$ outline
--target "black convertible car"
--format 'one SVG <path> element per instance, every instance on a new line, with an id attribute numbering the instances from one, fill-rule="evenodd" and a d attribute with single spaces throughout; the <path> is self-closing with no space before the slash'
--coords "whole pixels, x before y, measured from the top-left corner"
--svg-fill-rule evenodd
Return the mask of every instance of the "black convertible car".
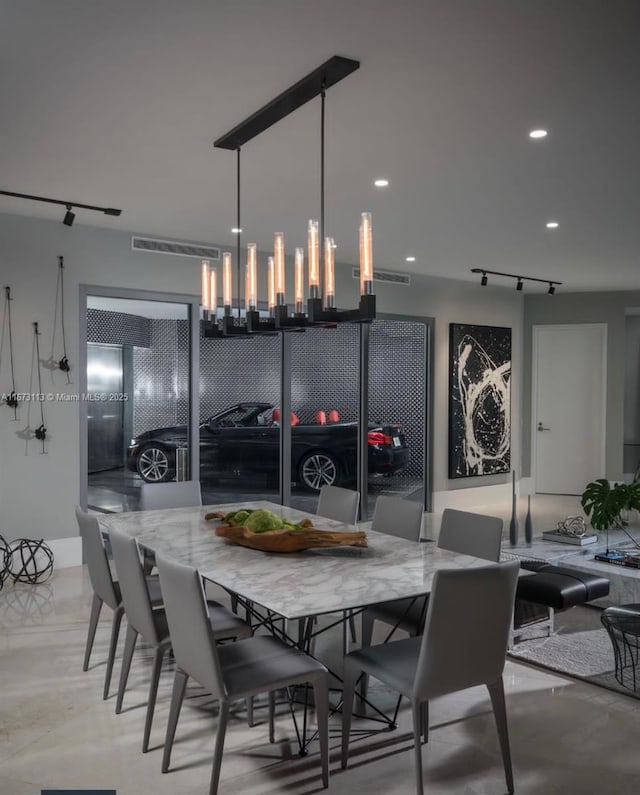
<path id="1" fill-rule="evenodd" d="M 279 464 L 279 410 L 267 403 L 242 403 L 211 417 L 200 426 L 200 456 L 201 478 L 208 479 L 243 474 L 259 474 L 276 475 Z M 297 424 L 297 417 L 292 414 L 292 481 L 317 492 L 323 485 L 337 485 L 355 480 L 357 455 L 357 422 L 331 422 L 323 424 Z M 171 481 L 175 475 L 176 449 L 187 446 L 187 426 L 174 426 L 145 432 L 132 440 L 128 450 L 128 468 L 138 473 L 147 482 Z M 409 450 L 401 426 L 394 424 L 370 424 L 368 432 L 368 466 L 370 475 L 392 474 L 406 467 L 409 459 Z"/>

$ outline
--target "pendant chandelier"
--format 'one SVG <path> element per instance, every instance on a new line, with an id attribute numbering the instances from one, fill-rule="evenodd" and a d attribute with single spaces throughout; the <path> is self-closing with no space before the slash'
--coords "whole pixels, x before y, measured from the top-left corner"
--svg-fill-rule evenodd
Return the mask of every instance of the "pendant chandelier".
<path id="1" fill-rule="evenodd" d="M 233 267 L 231 251 L 222 252 L 221 281 L 215 268 L 206 260 L 202 261 L 201 279 L 203 318 L 203 333 L 205 337 L 246 337 L 290 331 L 302 331 L 309 327 L 335 328 L 341 322 L 359 323 L 372 321 L 377 313 L 373 291 L 373 254 L 371 213 L 361 213 L 359 235 L 360 265 L 360 300 L 357 309 L 339 311 L 336 306 L 335 273 L 335 244 L 333 238 L 325 236 L 324 212 L 325 146 L 325 107 L 326 89 L 359 68 L 359 61 L 338 56 L 334 56 L 213 143 L 215 147 L 236 151 L 237 158 L 236 279 L 237 304 L 235 317 L 233 302 Z M 285 242 L 283 233 L 274 233 L 273 255 L 267 258 L 267 290 L 268 318 L 261 317 L 258 308 L 258 251 L 255 242 L 247 245 L 244 286 L 244 317 L 242 317 L 241 270 L 240 157 L 241 146 L 319 94 L 321 101 L 320 168 L 321 173 L 320 200 L 320 219 L 308 221 L 307 238 L 308 290 L 305 308 L 304 274 L 305 270 L 305 250 L 296 246 L 294 257 L 294 297 L 291 313 L 286 300 L 285 258 Z M 218 312 L 218 288 L 222 287 L 222 313 Z"/>

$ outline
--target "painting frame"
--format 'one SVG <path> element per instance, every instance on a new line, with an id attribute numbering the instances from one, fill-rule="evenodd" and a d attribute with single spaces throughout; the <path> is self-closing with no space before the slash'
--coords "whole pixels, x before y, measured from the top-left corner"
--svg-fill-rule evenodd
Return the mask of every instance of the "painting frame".
<path id="1" fill-rule="evenodd" d="M 450 480 L 508 473 L 511 469 L 511 383 L 512 331 L 510 327 L 451 322 L 449 326 L 449 419 L 448 472 Z"/>

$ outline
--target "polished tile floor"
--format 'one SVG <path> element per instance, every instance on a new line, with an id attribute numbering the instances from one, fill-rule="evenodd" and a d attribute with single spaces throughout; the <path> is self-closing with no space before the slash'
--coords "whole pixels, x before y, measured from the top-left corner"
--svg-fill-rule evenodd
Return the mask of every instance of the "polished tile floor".
<path id="1" fill-rule="evenodd" d="M 177 735 L 170 774 L 160 773 L 161 749 L 168 711 L 172 672 L 170 664 L 162 674 L 150 753 L 143 755 L 140 750 L 151 656 L 142 645 L 134 660 L 123 714 L 114 715 L 114 696 L 103 702 L 101 694 L 111 615 L 107 608 L 98 632 L 90 670 L 83 674 L 81 667 L 91 593 L 87 573 L 80 567 L 56 571 L 50 581 L 35 586 L 6 584 L 0 595 L 0 794 L 5 795 L 39 795 L 41 788 L 112 788 L 120 795 L 206 795 L 215 730 L 215 704 L 195 687 L 189 689 Z M 536 795 L 612 795 L 637 792 L 640 787 L 640 710 L 635 699 L 509 661 L 504 672 L 517 793 Z M 501 794 L 506 790 L 487 693 L 477 688 L 433 701 L 431 708 L 429 745 L 423 747 L 425 790 L 429 793 Z M 277 719 L 275 745 L 269 745 L 264 710 L 257 710 L 257 725 L 249 729 L 240 706 L 228 730 L 220 789 L 221 795 L 262 795 L 266 793 L 311 793 L 321 791 L 317 747 L 305 758 L 298 757 L 294 728 L 284 710 Z M 330 792 L 348 794 L 409 795 L 414 792 L 409 714 L 403 709 L 396 732 L 362 733 L 352 743 L 352 761 L 348 771 L 340 771 L 337 732 L 332 735 Z M 576 505 L 558 499 L 539 503 L 538 514 L 547 523 Z M 317 652 L 332 655 L 339 647 L 339 638 L 328 634 Z M 377 688 L 374 696 L 387 703 L 389 694 Z M 356 728 L 370 730 L 372 722 L 360 721 Z M 334 717 L 331 726 L 338 731 L 340 717 Z"/>

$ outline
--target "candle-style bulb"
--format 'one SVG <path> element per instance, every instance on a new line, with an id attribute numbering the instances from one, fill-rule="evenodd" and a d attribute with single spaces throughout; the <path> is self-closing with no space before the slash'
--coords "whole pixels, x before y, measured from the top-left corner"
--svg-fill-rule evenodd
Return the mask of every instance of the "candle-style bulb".
<path id="1" fill-rule="evenodd" d="M 319 229 L 317 220 L 309 220 L 308 225 L 308 262 L 309 284 L 309 298 L 320 298 L 319 251 Z"/>
<path id="2" fill-rule="evenodd" d="M 371 213 L 367 212 L 361 213 L 360 236 L 360 291 L 361 295 L 369 295 L 373 293 L 373 265 L 372 232 Z"/>
<path id="3" fill-rule="evenodd" d="M 324 289 L 325 307 L 328 309 L 335 308 L 335 244 L 333 238 L 325 237 L 324 254 L 325 290 Z"/>
<path id="4" fill-rule="evenodd" d="M 211 268 L 209 271 L 210 283 L 210 314 L 211 318 L 215 320 L 217 311 L 217 272 L 215 268 Z"/>
<path id="5" fill-rule="evenodd" d="M 267 283 L 268 307 L 270 316 L 273 316 L 276 303 L 275 286 L 274 259 L 273 257 L 269 256 L 267 262 Z"/>
<path id="6" fill-rule="evenodd" d="M 246 296 L 246 309 L 253 312 L 257 307 L 257 247 L 255 243 L 249 243 L 247 247 L 247 261 L 246 284 L 245 294 Z"/>
<path id="7" fill-rule="evenodd" d="M 222 288 L 223 290 L 223 297 L 224 315 L 231 315 L 232 305 L 232 256 L 230 252 L 224 252 L 222 256 L 222 260 L 223 274 L 222 272 L 223 282 Z"/>
<path id="8" fill-rule="evenodd" d="M 281 232 L 274 235 L 274 267 L 275 289 L 276 305 L 285 305 L 285 263 L 284 236 Z"/>
<path id="9" fill-rule="evenodd" d="M 304 314 L 304 249 L 300 247 L 295 248 L 294 267 L 294 296 L 295 314 Z"/>
<path id="10" fill-rule="evenodd" d="M 210 287 L 209 266 L 209 260 L 202 260 L 201 265 L 201 299 L 202 307 L 205 319 L 211 307 Z"/>

